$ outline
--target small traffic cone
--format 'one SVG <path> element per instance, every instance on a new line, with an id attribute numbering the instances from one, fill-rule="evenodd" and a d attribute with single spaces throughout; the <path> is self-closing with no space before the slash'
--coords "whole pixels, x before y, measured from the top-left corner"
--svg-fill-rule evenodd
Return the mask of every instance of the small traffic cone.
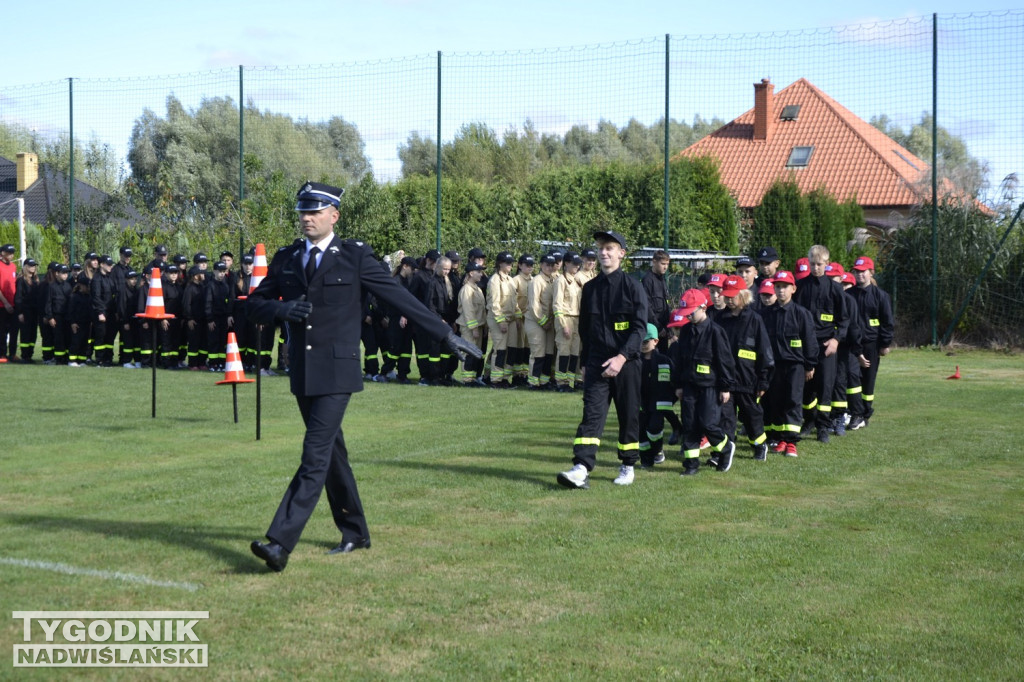
<path id="1" fill-rule="evenodd" d="M 250 282 L 249 295 L 256 289 L 266 276 L 268 271 L 265 247 L 261 242 L 255 245 L 254 266 L 252 276 Z"/>
<path id="2" fill-rule="evenodd" d="M 172 319 L 176 316 L 165 312 L 160 271 L 159 267 L 154 267 L 152 271 L 152 276 L 149 287 L 147 298 L 146 309 L 144 313 L 137 313 L 135 317 L 150 319 Z"/>
<path id="3" fill-rule="evenodd" d="M 953 380 L 957 380 L 961 378 L 960 370 L 958 364 L 953 375 L 947 377 L 948 380 L 952 379 Z"/>
<path id="4" fill-rule="evenodd" d="M 226 356 L 225 376 L 224 380 L 216 382 L 217 385 L 248 383 L 252 383 L 255 379 L 249 379 L 244 376 L 244 371 L 240 356 L 235 332 L 229 332 L 227 337 Z"/>

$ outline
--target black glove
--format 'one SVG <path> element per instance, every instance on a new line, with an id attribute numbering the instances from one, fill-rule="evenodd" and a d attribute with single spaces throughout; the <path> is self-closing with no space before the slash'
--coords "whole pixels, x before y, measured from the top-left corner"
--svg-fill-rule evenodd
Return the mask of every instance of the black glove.
<path id="1" fill-rule="evenodd" d="M 312 304 L 304 299 L 304 297 L 293 301 L 282 302 L 277 310 L 276 315 L 280 319 L 291 322 L 301 322 L 307 318 L 312 311 Z"/>
<path id="2" fill-rule="evenodd" d="M 479 359 L 484 355 L 481 350 L 476 345 L 465 340 L 453 332 L 449 332 L 444 341 L 448 346 L 458 357 L 460 361 L 465 361 L 467 354 Z"/>

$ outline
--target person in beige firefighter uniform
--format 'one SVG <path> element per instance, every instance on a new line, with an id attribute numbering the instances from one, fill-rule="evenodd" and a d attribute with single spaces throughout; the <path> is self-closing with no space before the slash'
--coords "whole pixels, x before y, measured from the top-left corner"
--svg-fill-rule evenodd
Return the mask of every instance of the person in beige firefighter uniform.
<path id="1" fill-rule="evenodd" d="M 555 257 L 549 253 L 541 258 L 541 273 L 531 278 L 528 288 L 525 316 L 525 329 L 528 339 L 530 353 L 528 382 L 532 390 L 543 390 L 548 388 L 554 356 L 555 338 L 552 313 L 552 295 L 554 291 L 552 286 L 555 276 Z"/>
<path id="2" fill-rule="evenodd" d="M 563 270 L 556 278 L 553 285 L 552 308 L 555 325 L 555 340 L 557 352 L 557 363 L 555 371 L 556 384 L 558 392 L 568 392 L 572 390 L 572 384 L 576 374 L 580 351 L 580 340 L 578 328 L 579 312 L 582 286 L 576 276 L 582 263 L 580 256 L 573 252 L 566 252 L 563 257 Z"/>
<path id="3" fill-rule="evenodd" d="M 525 331 L 525 312 L 527 304 L 528 285 L 533 276 L 535 261 L 534 256 L 527 254 L 522 254 L 518 260 L 517 272 L 512 278 L 515 286 L 517 302 L 514 323 L 510 329 L 506 365 L 513 373 L 513 384 L 518 385 L 527 385 L 529 349 Z"/>
<path id="4" fill-rule="evenodd" d="M 482 341 L 482 331 L 486 326 L 486 306 L 485 297 L 479 286 L 485 268 L 482 264 L 471 262 L 466 267 L 466 273 L 459 290 L 458 301 L 458 316 L 456 323 L 462 338 L 478 346 Z M 466 356 L 461 369 L 455 373 L 455 379 L 463 385 L 468 387 L 487 386 L 477 375 L 477 364 L 481 361 L 472 356 Z"/>
<path id="5" fill-rule="evenodd" d="M 515 286 L 510 273 L 515 260 L 511 253 L 501 252 L 496 256 L 495 272 L 488 281 L 486 293 L 487 307 L 487 325 L 492 347 L 491 370 L 491 386 L 495 388 L 510 388 L 513 371 L 508 362 L 509 333 L 514 321 L 517 300 Z"/>

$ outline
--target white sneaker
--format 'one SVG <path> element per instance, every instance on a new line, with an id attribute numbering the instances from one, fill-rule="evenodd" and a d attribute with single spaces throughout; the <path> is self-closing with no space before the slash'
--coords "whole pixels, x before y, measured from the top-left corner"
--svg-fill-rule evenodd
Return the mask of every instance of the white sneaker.
<path id="1" fill-rule="evenodd" d="M 654 463 L 657 464 L 665 462 L 666 458 L 663 451 L 660 451 L 660 452 L 656 454 L 654 459 Z"/>
<path id="2" fill-rule="evenodd" d="M 133 369 L 136 368 L 134 363 L 132 362 L 127 362 L 122 365 L 123 368 Z"/>
<path id="3" fill-rule="evenodd" d="M 393 370 L 391 372 L 387 373 L 386 377 L 388 381 L 393 381 L 397 379 L 398 378 L 397 371 Z"/>
<path id="4" fill-rule="evenodd" d="M 81 367 L 82 365 L 76 362 L 69 362 L 68 365 L 68 367 Z"/>
<path id="5" fill-rule="evenodd" d="M 273 370 L 264 368 L 260 370 L 260 372 L 261 376 L 265 376 L 269 377 L 278 375 Z"/>
<path id="6" fill-rule="evenodd" d="M 134 367 L 137 369 L 142 369 L 143 367 L 143 365 L 141 361 L 137 361 L 134 363 Z"/>
<path id="7" fill-rule="evenodd" d="M 634 466 L 622 465 L 618 476 L 612 481 L 617 485 L 621 485 L 623 486 L 632 484 L 634 480 Z"/>
<path id="8" fill-rule="evenodd" d="M 589 488 L 588 478 L 589 473 L 584 465 L 580 464 L 576 464 L 569 470 L 558 474 L 557 478 L 557 482 L 564 487 L 575 489 L 584 489 Z"/>

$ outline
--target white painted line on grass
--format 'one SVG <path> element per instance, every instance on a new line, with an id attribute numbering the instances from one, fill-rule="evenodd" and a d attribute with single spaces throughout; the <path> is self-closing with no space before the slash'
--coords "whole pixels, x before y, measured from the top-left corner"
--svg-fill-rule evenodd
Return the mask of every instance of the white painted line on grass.
<path id="1" fill-rule="evenodd" d="M 186 590 L 192 592 L 199 590 L 200 585 L 193 583 L 157 580 L 141 575 L 76 567 L 60 563 L 3 557 L 0 557 L 0 564 L 28 568 L 32 568 L 70 575 L 93 577 L 158 587 L 165 587 Z"/>

